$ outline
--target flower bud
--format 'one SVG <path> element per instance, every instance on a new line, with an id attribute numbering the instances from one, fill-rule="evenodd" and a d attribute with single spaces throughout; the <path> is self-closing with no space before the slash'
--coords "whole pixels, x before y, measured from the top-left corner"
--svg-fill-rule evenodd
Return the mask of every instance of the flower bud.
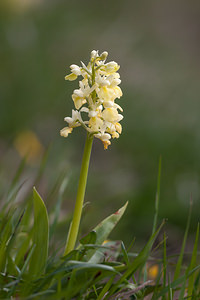
<path id="1" fill-rule="evenodd" d="M 101 54 L 100 59 L 101 60 L 106 60 L 107 56 L 108 56 L 108 52 L 106 51 L 105 51 Z"/>
<path id="2" fill-rule="evenodd" d="M 93 50 L 91 53 L 91 60 L 97 59 L 95 58 L 99 56 L 98 51 L 99 50 L 95 51 L 97 50 Z"/>

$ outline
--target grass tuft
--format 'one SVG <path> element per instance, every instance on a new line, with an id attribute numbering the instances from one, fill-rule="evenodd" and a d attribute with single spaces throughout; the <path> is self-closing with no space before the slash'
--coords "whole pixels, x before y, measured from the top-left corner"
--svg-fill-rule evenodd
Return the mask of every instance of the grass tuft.
<path id="1" fill-rule="evenodd" d="M 189 262 L 185 259 L 185 250 L 192 211 L 190 207 L 186 228 L 180 253 L 174 267 L 173 263 L 174 257 L 167 255 L 167 234 L 163 233 L 163 240 L 154 247 L 155 241 L 163 228 L 165 221 L 157 228 L 159 212 L 161 167 L 161 157 L 159 165 L 157 191 L 155 203 L 155 212 L 152 233 L 141 251 L 137 252 L 130 252 L 134 245 L 127 249 L 122 241 L 105 241 L 123 216 L 127 207 L 127 203 L 119 210 L 104 220 L 79 241 L 77 248 L 64 256 L 60 241 L 56 235 L 61 222 L 59 218 L 64 192 L 68 184 L 68 179 L 65 174 L 59 177 L 55 185 L 51 190 L 53 196 L 49 195 L 57 200 L 53 210 L 48 215 L 45 203 L 35 188 L 33 190 L 33 195 L 30 190 L 22 201 L 16 203 L 18 192 L 26 182 L 22 184 L 21 177 L 25 168 L 24 160 L 20 165 L 5 197 L 6 201 L 2 203 L 0 226 L 0 299 L 63 299 L 67 300 L 76 299 L 90 300 L 95 299 L 99 300 L 118 299 L 144 299 L 161 300 L 175 299 L 200 299 L 200 271 L 198 247 L 199 239 L 199 224 L 198 224 L 193 248 Z M 154 278 L 149 278 L 148 270 L 151 264 L 156 265 L 157 269 Z M 44 168 L 44 160 L 36 178 L 37 182 Z"/>

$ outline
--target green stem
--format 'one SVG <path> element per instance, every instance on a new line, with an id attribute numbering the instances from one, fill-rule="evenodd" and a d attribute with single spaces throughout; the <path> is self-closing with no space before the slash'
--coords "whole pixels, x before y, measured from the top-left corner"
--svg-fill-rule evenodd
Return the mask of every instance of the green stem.
<path id="1" fill-rule="evenodd" d="M 93 140 L 93 136 L 91 137 L 88 132 L 86 140 L 82 162 L 78 188 L 76 201 L 75 205 L 73 218 L 70 227 L 69 231 L 66 245 L 64 253 L 64 256 L 74 249 L 76 242 L 78 234 L 82 211 L 84 200 L 86 186 L 87 180 L 88 171 Z"/>

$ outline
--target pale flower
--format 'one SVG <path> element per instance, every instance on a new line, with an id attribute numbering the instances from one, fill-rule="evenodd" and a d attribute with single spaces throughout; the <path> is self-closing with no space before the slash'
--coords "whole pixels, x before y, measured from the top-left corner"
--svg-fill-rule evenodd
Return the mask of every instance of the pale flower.
<path id="1" fill-rule="evenodd" d="M 104 123 L 102 119 L 98 117 L 91 117 L 89 121 L 89 125 L 91 132 L 99 132 L 97 131 L 101 130 L 102 127 Z"/>
<path id="2" fill-rule="evenodd" d="M 69 127 L 73 128 L 77 127 L 82 125 L 81 124 L 83 121 L 81 117 L 81 115 L 79 111 L 72 110 L 72 117 L 65 117 L 64 119 L 69 125 Z"/>
<path id="3" fill-rule="evenodd" d="M 67 137 L 69 133 L 71 133 L 73 129 L 74 128 L 65 127 L 64 128 L 60 130 L 60 135 L 64 137 Z"/>
<path id="4" fill-rule="evenodd" d="M 82 68 L 81 68 L 78 66 L 74 64 L 73 63 L 70 67 L 71 71 L 71 74 L 65 76 L 65 80 L 67 80 L 72 81 L 77 79 L 77 77 L 83 73 Z"/>
<path id="5" fill-rule="evenodd" d="M 99 134 L 94 134 L 95 137 L 100 139 L 102 142 L 104 146 L 104 149 L 107 149 L 110 144 L 111 144 L 110 139 L 111 139 L 111 135 L 107 133 L 97 133 Z"/>
<path id="6" fill-rule="evenodd" d="M 104 68 L 101 68 L 107 73 L 112 73 L 117 72 L 117 71 L 120 67 L 116 62 L 112 61 L 113 62 L 110 62 L 106 64 L 105 64 Z"/>
<path id="7" fill-rule="evenodd" d="M 93 60 L 97 58 L 98 55 L 99 57 L 98 53 L 98 50 L 96 51 L 97 50 L 93 50 L 91 53 L 91 60 Z"/>
<path id="8" fill-rule="evenodd" d="M 73 93 L 72 98 L 74 102 L 76 109 L 78 109 L 87 102 L 87 99 L 90 95 L 95 89 L 96 88 L 96 84 L 94 84 L 90 89 L 90 86 L 88 84 L 88 80 L 86 79 L 84 80 L 79 82 L 80 89 L 75 89 Z"/>
<path id="9" fill-rule="evenodd" d="M 112 108 L 113 107 L 109 108 L 105 108 L 103 112 L 102 111 L 102 116 L 105 121 L 110 122 L 118 122 L 122 120 L 123 118 L 124 117 L 120 114 L 118 114 L 118 112 L 116 108 Z"/>
<path id="10" fill-rule="evenodd" d="M 73 73 L 70 74 L 65 76 L 65 80 L 73 81 L 77 79 L 77 75 Z"/>
<path id="11" fill-rule="evenodd" d="M 100 87 L 97 91 L 98 97 L 104 101 L 113 101 L 117 98 L 120 98 L 122 96 L 122 92 L 120 88 L 121 87 L 116 86 L 114 87 L 106 86 L 102 86 L 104 87 Z"/>
<path id="12" fill-rule="evenodd" d="M 75 80 L 78 76 L 82 76 L 82 80 L 79 81 L 79 89 L 75 89 L 72 95 L 72 97 L 76 110 L 72 110 L 72 117 L 66 117 L 64 120 L 68 123 L 68 127 L 63 128 L 61 131 L 62 136 L 67 137 L 69 133 L 71 133 L 73 128 L 80 126 L 84 127 L 89 133 L 103 142 L 105 150 L 111 143 L 111 138 L 118 138 L 122 131 L 122 127 L 119 122 L 123 119 L 122 115 L 118 113 L 118 110 L 123 111 L 123 109 L 114 101 L 120 98 L 122 94 L 121 88 L 118 86 L 121 82 L 119 73 L 117 72 L 120 66 L 115 62 L 113 61 L 105 63 L 108 54 L 105 50 L 100 56 L 97 50 L 92 50 L 90 61 L 87 66 L 81 61 L 81 67 L 74 64 L 70 65 L 71 73 L 64 78 L 67 80 Z M 84 118 L 82 118 L 81 113 L 84 113 Z"/>
<path id="13" fill-rule="evenodd" d="M 74 64 L 73 63 L 70 67 L 72 73 L 73 73 L 78 76 L 81 75 L 81 68 L 78 66 Z"/>

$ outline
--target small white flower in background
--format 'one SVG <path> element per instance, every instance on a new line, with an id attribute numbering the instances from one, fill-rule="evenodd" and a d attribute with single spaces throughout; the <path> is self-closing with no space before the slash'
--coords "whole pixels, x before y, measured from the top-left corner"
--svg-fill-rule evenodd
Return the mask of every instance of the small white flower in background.
<path id="1" fill-rule="evenodd" d="M 116 98 L 120 98 L 122 94 L 121 88 L 118 86 L 121 82 L 119 73 L 117 73 L 120 67 L 117 63 L 113 61 L 105 63 L 108 54 L 105 50 L 100 56 L 97 50 L 92 50 L 90 61 L 87 66 L 81 61 L 81 67 L 74 64 L 70 65 L 71 73 L 64 78 L 70 81 L 76 80 L 78 76 L 82 76 L 84 78 L 79 81 L 79 89 L 75 89 L 72 95 L 72 99 L 76 110 L 72 110 L 72 117 L 65 117 L 65 121 L 68 123 L 68 127 L 63 128 L 60 132 L 61 136 L 67 137 L 69 133 L 71 133 L 74 127 L 83 126 L 89 133 L 102 141 L 105 149 L 111 144 L 110 139 L 113 138 L 118 138 L 122 131 L 122 127 L 119 122 L 123 119 L 122 115 L 118 113 L 118 110 L 123 111 L 123 110 L 119 105 L 115 103 Z"/>

